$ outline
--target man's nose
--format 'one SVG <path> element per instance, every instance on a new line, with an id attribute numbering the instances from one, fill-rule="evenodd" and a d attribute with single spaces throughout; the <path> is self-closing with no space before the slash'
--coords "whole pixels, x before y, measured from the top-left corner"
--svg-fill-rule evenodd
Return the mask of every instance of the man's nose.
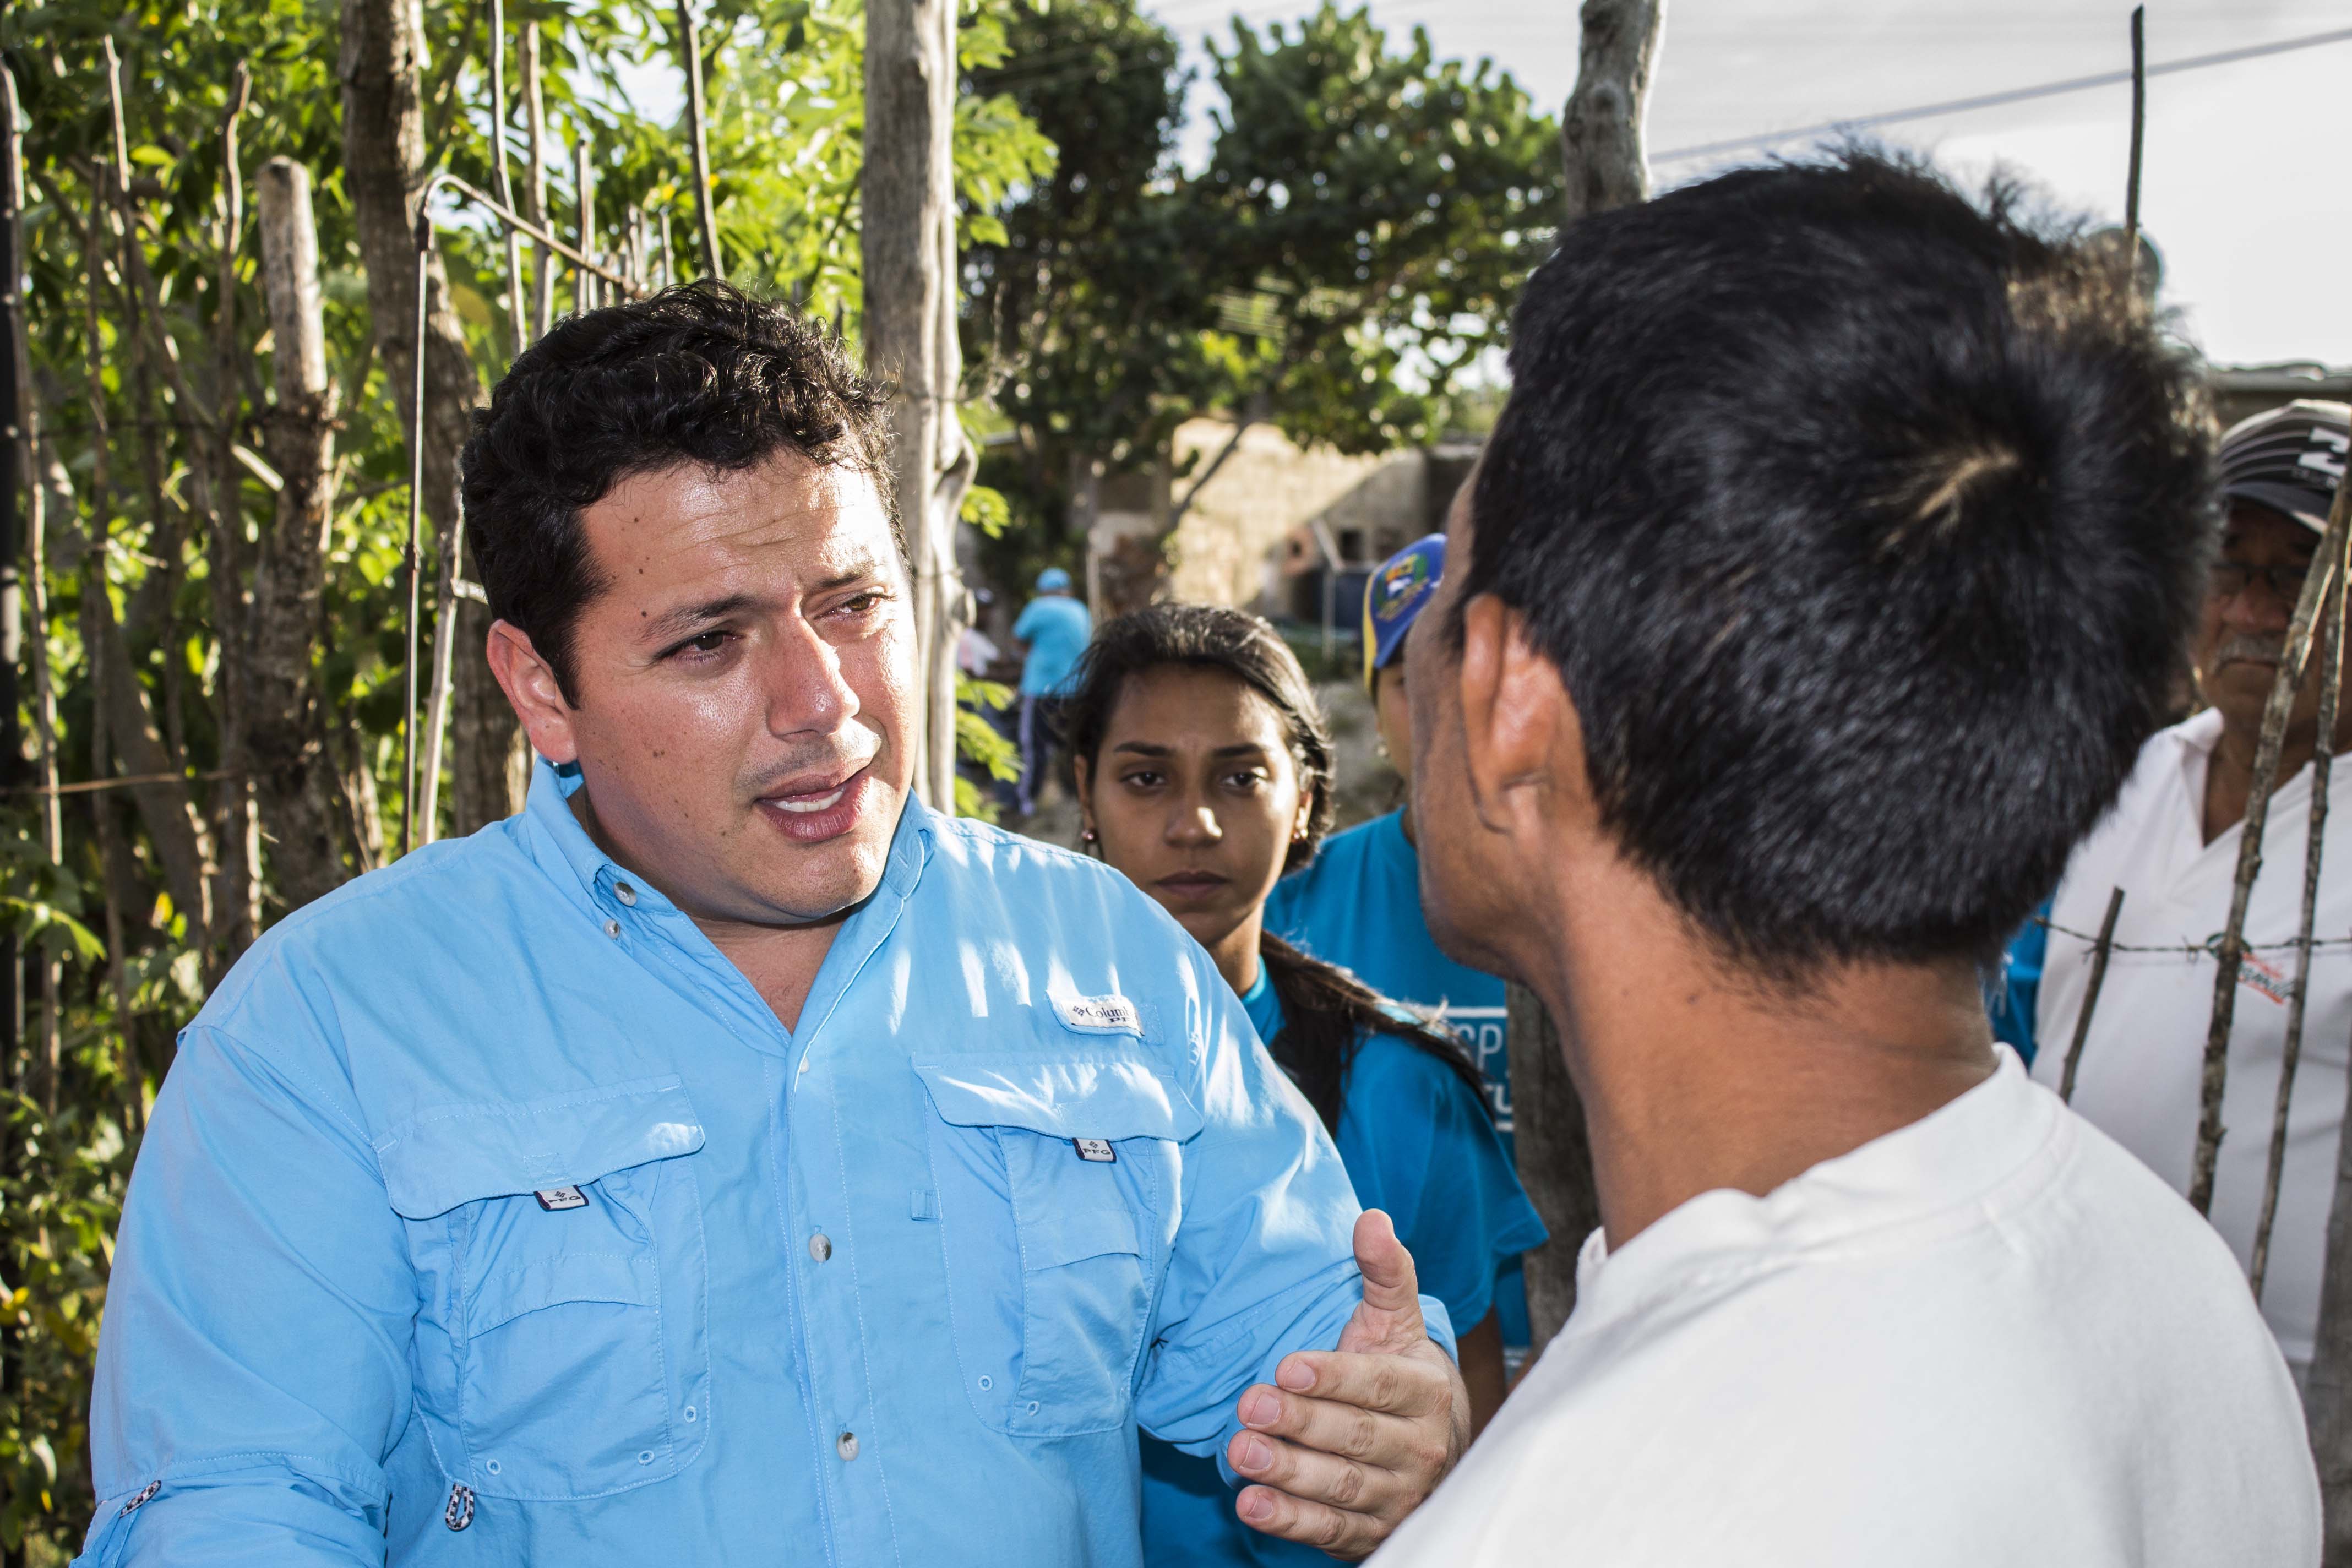
<path id="1" fill-rule="evenodd" d="M 2257 578 L 2240 593 L 2231 595 L 2222 607 L 2223 620 L 2231 629 L 2252 633 L 2278 633 L 2285 631 L 2292 623 L 2293 601 L 2276 593 L 2266 579 Z"/>
<path id="2" fill-rule="evenodd" d="M 798 733 L 831 734 L 860 710 L 856 694 L 842 669 L 839 649 L 799 617 L 786 617 L 767 649 L 759 670 L 769 730 L 779 738 Z"/>

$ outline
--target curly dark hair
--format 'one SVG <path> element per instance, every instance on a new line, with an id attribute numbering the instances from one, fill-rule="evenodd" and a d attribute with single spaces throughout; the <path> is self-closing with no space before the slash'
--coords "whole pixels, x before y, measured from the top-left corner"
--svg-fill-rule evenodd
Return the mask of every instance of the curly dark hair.
<path id="1" fill-rule="evenodd" d="M 1079 663 L 1076 682 L 1061 709 L 1060 726 L 1073 755 L 1088 759 L 1090 775 L 1097 775 L 1111 718 L 1132 679 L 1160 668 L 1211 668 L 1232 676 L 1264 698 L 1280 719 L 1309 809 L 1306 831 L 1287 851 L 1286 872 L 1308 863 L 1332 822 L 1334 755 L 1325 716 L 1298 659 L 1269 623 L 1241 610 L 1204 605 L 1167 604 L 1122 616 L 1100 627 Z M 1363 1038 L 1370 1033 L 1388 1034 L 1438 1059 L 1486 1104 L 1479 1076 L 1458 1040 L 1443 1026 L 1375 994 L 1349 973 L 1314 958 L 1269 931 L 1263 931 L 1258 953 L 1283 1011 L 1285 1025 L 1277 1038 L 1265 1042 L 1276 1060 L 1296 1082 L 1328 1129 L 1336 1133 L 1349 1071 Z"/>
<path id="2" fill-rule="evenodd" d="M 704 280 L 564 320 L 518 358 L 480 410 L 462 458 L 463 500 L 468 532 L 491 613 L 524 631 L 554 673 L 568 702 L 578 703 L 571 639 L 580 609 L 606 586 L 589 556 L 580 514 L 631 476 L 681 464 L 740 472 L 783 450 L 868 477 L 890 507 L 887 393 L 855 371 L 837 339 L 782 305 L 753 298 L 722 282 Z M 905 556 L 894 508 L 892 530 Z"/>

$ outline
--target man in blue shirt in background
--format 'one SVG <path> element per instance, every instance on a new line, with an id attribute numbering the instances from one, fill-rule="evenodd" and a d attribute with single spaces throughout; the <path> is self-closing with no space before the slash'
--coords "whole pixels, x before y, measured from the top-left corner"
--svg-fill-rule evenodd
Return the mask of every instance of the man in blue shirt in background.
<path id="1" fill-rule="evenodd" d="M 1436 945 L 1423 913 L 1418 855 L 1409 798 L 1399 809 L 1328 838 L 1310 865 L 1279 882 L 1266 902 L 1265 926 L 1311 955 L 1349 971 L 1381 994 L 1436 1012 L 1460 1038 L 1481 1077 L 1507 1154 L 1513 1152 L 1504 981 L 1454 961 Z M 1363 619 L 1365 677 L 1383 748 L 1401 778 L 1411 779 L 1412 754 L 1407 690 L 1406 635 L 1444 574 L 1445 534 L 1419 539 L 1385 563 L 1367 584 Z M 1495 1305 L 1510 1373 L 1517 1373 L 1531 1341 L 1523 1270 L 1514 1258 L 1496 1279 Z"/>
<path id="2" fill-rule="evenodd" d="M 1071 578 L 1065 569 L 1050 566 L 1040 573 L 1035 583 L 1037 593 L 1018 616 L 1012 635 L 1028 647 L 1019 689 L 1022 699 L 1019 740 L 1022 765 L 1016 809 L 1024 816 L 1034 812 L 1036 792 L 1047 771 L 1054 743 L 1055 709 L 1074 680 L 1076 665 L 1092 635 L 1089 609 L 1071 596 Z"/>
<path id="3" fill-rule="evenodd" d="M 493 614 L 488 658 L 541 759 L 521 815 L 363 878 L 280 922 L 239 962 L 191 1026 L 156 1106 L 126 1204 L 104 1326 L 90 1430 L 100 1509 L 81 1561 L 92 1564 L 1138 1563 L 1138 1426 L 1250 1478 L 1237 1511 L 1257 1528 L 1360 1557 L 1427 1494 L 1465 1440 L 1462 1389 L 1390 1226 L 1359 1212 L 1341 1163 L 1205 953 L 1125 879 L 1084 858 L 934 813 L 908 796 L 920 696 L 905 563 L 883 480 L 887 404 L 824 338 L 786 312 L 708 283 L 571 320 L 516 361 L 465 456 L 466 506 Z"/>

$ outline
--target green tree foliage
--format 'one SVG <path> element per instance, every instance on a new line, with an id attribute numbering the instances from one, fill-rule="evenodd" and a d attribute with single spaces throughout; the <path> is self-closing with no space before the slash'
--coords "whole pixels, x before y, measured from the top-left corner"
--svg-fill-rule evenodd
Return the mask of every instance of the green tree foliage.
<path id="1" fill-rule="evenodd" d="M 0 1074 L 0 1545 L 37 1563 L 69 1558 L 89 1517 L 86 1410 L 111 1236 L 144 1117 L 185 1024 L 236 945 L 206 900 L 227 884 L 216 850 L 242 796 L 225 770 L 222 685 L 251 552 L 265 548 L 276 477 L 265 462 L 274 363 L 254 218 L 256 173 L 273 155 L 302 163 L 314 178 L 329 363 L 341 399 L 325 601 L 309 655 L 336 777 L 345 874 L 379 865 L 398 826 L 405 641 L 406 447 L 367 320 L 367 286 L 342 178 L 338 5 L 330 0 L 152 0 L 130 8 L 51 0 L 0 14 L 0 60 L 19 86 L 29 179 L 25 260 L 30 357 L 42 442 L 46 618 L 26 603 L 25 640 L 45 656 L 55 690 L 55 749 L 62 852 L 51 858 L 37 769 L 0 761 L 0 913 L 27 954 L 26 1044 Z M 719 0 L 703 32 L 723 265 L 735 279 L 797 300 L 856 336 L 863 16 L 857 0 Z M 621 0 L 513 0 L 509 25 L 539 24 L 545 63 L 550 224 L 567 239 L 579 233 L 572 148 L 583 133 L 593 153 L 600 253 L 617 249 L 633 210 L 656 253 L 664 216 L 682 275 L 698 271 L 688 160 L 662 75 L 672 63 L 669 7 Z M 428 163 L 494 189 L 486 6 L 467 0 L 426 3 Z M 1013 187 L 1048 177 L 1053 146 L 1008 99 L 976 95 L 961 105 L 959 174 L 974 238 L 1003 237 L 991 214 Z M 513 350 L 501 241 L 483 215 L 447 196 L 435 204 L 452 296 L 486 381 Z M 250 68 L 252 102 L 237 122 L 243 220 L 228 230 L 223 136 L 240 65 Z M 964 59 L 976 71 L 1002 62 L 1006 43 L 998 16 L 982 5 L 966 19 Z M 113 110 L 102 50 L 110 37 L 121 55 L 129 185 L 116 194 Z M 507 138 L 518 193 L 524 185 L 520 52 L 509 37 Z M 142 722 L 150 730 L 163 783 L 123 785 Z M 29 673 L 20 719 L 29 749 L 44 729 Z M 260 889 L 264 921 L 280 913 L 264 844 Z M 559 314 L 576 298 L 568 270 L 555 290 Z M 91 635 L 118 627 L 119 663 Z M 94 662 L 120 701 L 101 705 Z"/>
<path id="2" fill-rule="evenodd" d="M 1465 373 L 1501 341 L 1511 295 L 1549 243 L 1559 195 L 1558 126 L 1492 64 L 1440 61 L 1420 28 L 1401 49 L 1368 16 L 1328 5 L 1302 23 L 1259 31 L 1237 19 L 1224 46 L 1211 42 L 1213 84 L 1223 93 L 1207 167 L 1187 174 L 1174 156 L 1186 88 L 1174 37 L 1126 0 L 1054 0 L 1011 15 L 1009 62 L 974 74 L 978 91 L 1008 95 L 1063 151 L 1052 179 L 1031 185 L 1003 214 L 1006 241 L 969 254 L 967 350 L 1015 439 L 996 450 L 982 477 L 1017 492 L 1026 528 L 1002 554 L 1005 575 L 1072 546 L 1056 533 L 1077 471 L 1097 461 L 1113 472 L 1154 462 L 1175 425 L 1202 411 L 1273 421 L 1295 439 L 1359 453 L 1423 441 L 1457 416 L 1454 395 Z"/>

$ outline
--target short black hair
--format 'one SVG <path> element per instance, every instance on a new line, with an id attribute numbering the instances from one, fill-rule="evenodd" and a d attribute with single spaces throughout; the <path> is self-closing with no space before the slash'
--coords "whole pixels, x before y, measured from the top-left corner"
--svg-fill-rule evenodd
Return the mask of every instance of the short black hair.
<path id="1" fill-rule="evenodd" d="M 755 299 L 722 282 L 704 280 L 566 319 L 520 356 L 478 411 L 461 463 L 466 522 L 491 613 L 523 630 L 555 674 L 567 700 L 577 702 L 571 637 L 581 607 L 602 591 L 581 526 L 581 512 L 631 476 L 681 464 L 740 472 L 785 450 L 869 477 L 890 506 L 887 394 L 854 370 L 838 340 L 783 305 Z"/>
<path id="2" fill-rule="evenodd" d="M 1475 479 L 1464 599 L 1490 593 L 1515 608 L 1575 702 L 1600 818 L 1626 855 L 1738 966 L 1800 987 L 1828 963 L 1989 960 L 2059 879 L 2071 847 L 2108 806 L 2166 707 L 2201 595 L 2215 519 L 2211 420 L 2195 357 L 2164 336 L 2118 264 L 1999 179 L 1972 201 L 1923 166 L 1853 150 L 1823 160 L 1736 172 L 1570 226 L 1514 312 L 1510 392 Z"/>

